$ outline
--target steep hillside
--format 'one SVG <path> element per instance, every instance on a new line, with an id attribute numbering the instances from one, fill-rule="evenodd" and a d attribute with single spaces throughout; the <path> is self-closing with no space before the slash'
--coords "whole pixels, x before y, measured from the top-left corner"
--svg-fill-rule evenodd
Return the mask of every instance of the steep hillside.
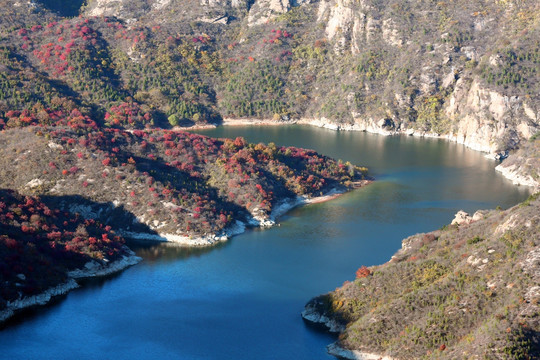
<path id="1" fill-rule="evenodd" d="M 223 118 L 261 118 L 278 121 L 302 119 L 320 125 L 377 132 L 440 135 L 500 158 L 539 132 L 540 101 L 539 62 L 540 15 L 536 1 L 431 1 L 271 0 L 135 0 L 90 0 L 81 10 L 81 17 L 67 18 L 61 15 L 72 15 L 72 9 L 62 14 L 51 0 L 26 3 L 2 0 L 3 7 L 9 7 L 9 15 L 0 20 L 0 44 L 4 58 L 0 73 L 0 114 L 13 110 L 76 107 L 102 124 L 105 116 L 117 107 L 135 104 L 147 118 L 147 123 L 162 126 L 220 123 Z M 40 92 L 25 86 L 30 79 L 38 81 Z"/>
<path id="2" fill-rule="evenodd" d="M 190 246 L 210 245 L 250 226 L 270 226 L 280 211 L 314 197 L 363 185 L 367 182 L 366 169 L 331 159 L 310 150 L 248 143 L 243 139 L 215 139 L 170 129 L 195 125 L 218 124 L 232 111 L 279 118 L 289 112 L 287 100 L 278 97 L 285 92 L 281 76 L 273 67 L 261 66 L 239 42 L 242 29 L 288 11 L 294 4 L 280 6 L 278 2 L 258 3 L 243 1 L 114 1 L 0 0 L 3 11 L 0 21 L 0 187 L 5 193 L 1 205 L 4 268 L 0 267 L 3 286 L 0 301 L 0 320 L 25 306 L 47 302 L 51 296 L 68 291 L 74 286 L 73 278 L 90 273 L 118 270 L 117 260 L 132 265 L 133 259 L 120 236 L 178 242 Z M 282 30 L 267 31 L 273 43 L 293 41 L 293 34 Z M 241 58 L 246 68 L 237 68 L 234 58 Z M 250 76 L 244 79 L 233 76 L 239 70 Z M 291 53 L 283 48 L 280 56 L 289 60 Z M 41 267 L 51 266 L 50 271 L 38 271 Z M 253 8 L 262 14 L 254 17 Z"/>
<path id="3" fill-rule="evenodd" d="M 366 178 L 366 169 L 331 159 L 310 150 L 259 144 L 249 144 L 242 138 L 220 140 L 185 132 L 165 130 L 129 131 L 114 129 L 98 130 L 91 121 L 88 129 L 74 120 L 84 117 L 73 117 L 73 112 L 66 120 L 72 127 L 29 127 L 22 129 L 13 129 L 0 133 L 0 187 L 14 189 L 26 194 L 48 195 L 62 209 L 107 223 L 126 236 L 145 236 L 163 241 L 167 240 L 180 242 L 190 245 L 206 245 L 224 239 L 239 226 L 238 221 L 263 226 L 271 224 L 274 208 L 286 203 L 294 204 L 298 198 L 320 196 L 332 190 L 342 190 L 361 185 Z"/>
<path id="4" fill-rule="evenodd" d="M 0 258 L 0 320 L 29 304 L 40 303 L 75 286 L 73 278 L 105 270 L 112 263 L 135 261 L 119 235 L 177 241 L 189 245 L 206 245 L 223 240 L 247 224 L 265 226 L 284 205 L 366 183 L 366 169 L 336 161 L 309 150 L 248 143 L 243 139 L 215 139 L 179 131 L 178 127 L 207 126 L 240 119 L 306 123 L 322 126 L 379 133 L 444 137 L 505 160 L 498 169 L 517 183 L 540 187 L 540 9 L 536 0 L 467 1 L 329 0 L 0 0 L 0 189 Z M 330 351 L 342 357 L 368 352 L 400 358 L 539 358 L 539 199 L 533 199 L 506 211 L 486 211 L 440 230 L 411 237 L 387 265 L 359 269 L 356 280 L 310 302 L 304 315 L 309 321 L 324 322 L 342 334 Z"/>
<path id="5" fill-rule="evenodd" d="M 0 284 L 0 324 L 19 310 L 29 306 L 46 303 L 52 296 L 62 294 L 73 288 L 78 286 L 74 278 L 110 273 L 134 264 L 140 260 L 124 245 L 124 239 L 112 232 L 110 227 L 92 219 L 87 219 L 78 215 L 62 211 L 52 206 L 50 201 L 30 196 L 25 196 L 13 191 L 0 189 L 0 259 Z"/>
<path id="6" fill-rule="evenodd" d="M 349 358 L 365 359 L 362 354 L 377 354 L 374 359 L 381 357 L 399 359 L 425 358 L 430 359 L 538 359 L 540 355 L 540 207 L 539 192 L 524 202 L 508 210 L 479 211 L 472 216 L 460 212 L 452 224 L 433 232 L 413 236 L 404 240 L 402 248 L 385 265 L 359 268 L 355 279 L 330 293 L 314 299 L 308 303 L 302 316 L 310 322 L 321 323 L 340 333 L 339 341 L 328 348 L 332 354 Z"/>

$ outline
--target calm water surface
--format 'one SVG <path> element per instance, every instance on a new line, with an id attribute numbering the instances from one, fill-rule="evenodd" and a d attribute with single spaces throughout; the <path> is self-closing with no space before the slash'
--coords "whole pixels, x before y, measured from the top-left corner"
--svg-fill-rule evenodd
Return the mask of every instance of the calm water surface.
<path id="1" fill-rule="evenodd" d="M 335 340 L 332 336 L 313 330 L 304 324 L 300 316 L 303 306 L 311 297 L 331 290 L 352 278 L 358 266 L 384 263 L 399 247 L 403 238 L 414 233 L 432 230 L 450 222 L 458 209 L 473 211 L 497 206 L 510 207 L 529 195 L 528 189 L 514 186 L 493 170 L 496 164 L 481 154 L 442 140 L 389 137 L 349 132 L 337 132 L 315 128 L 291 126 L 287 127 L 258 127 L 224 128 L 201 132 L 212 136 L 227 137 L 243 136 L 251 142 L 274 142 L 279 145 L 291 145 L 314 149 L 331 156 L 369 167 L 377 181 L 368 187 L 349 193 L 333 201 L 295 209 L 280 219 L 281 226 L 266 230 L 249 231 L 216 248 L 191 250 L 165 245 L 137 246 L 137 252 L 145 261 L 114 277 L 89 283 L 47 308 L 28 314 L 0 332 L 0 359 L 331 359 L 324 347 Z"/>

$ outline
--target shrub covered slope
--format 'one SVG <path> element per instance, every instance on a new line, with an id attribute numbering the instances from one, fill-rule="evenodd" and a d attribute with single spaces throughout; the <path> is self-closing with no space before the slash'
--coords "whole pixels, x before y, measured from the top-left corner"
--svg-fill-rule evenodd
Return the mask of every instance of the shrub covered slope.
<path id="1" fill-rule="evenodd" d="M 0 4 L 6 12 L 0 21 L 0 45 L 2 60 L 0 71 L 0 115 L 7 124 L 14 116 L 9 111 L 28 111 L 28 116 L 46 117 L 42 109 L 70 111 L 75 107 L 101 124 L 118 127 L 168 126 L 219 123 L 224 118 L 253 117 L 278 120 L 307 118 L 381 132 L 427 132 L 445 135 L 482 150 L 498 154 L 513 149 L 539 131 L 539 13 L 536 1 L 370 1 L 329 0 L 313 1 L 219 1 L 209 0 L 89 1 L 74 18 L 72 9 L 60 13 L 57 2 L 43 1 L 13 5 L 13 0 L 2 0 Z M 74 6 L 81 2 L 68 2 Z"/>
<path id="2" fill-rule="evenodd" d="M 538 192 L 523 203 L 508 210 L 479 211 L 459 224 L 450 225 L 434 232 L 416 235 L 404 240 L 402 248 L 384 265 L 358 269 L 356 280 L 349 282 L 332 292 L 314 299 L 307 306 L 304 315 L 308 319 L 320 321 L 319 315 L 324 315 L 342 325 L 338 344 L 346 349 L 382 354 L 398 359 L 426 358 L 441 359 L 538 359 L 540 355 L 540 201 Z"/>
<path id="3" fill-rule="evenodd" d="M 124 239 L 111 232 L 111 227 L 92 219 L 86 219 L 76 214 L 62 211 L 49 206 L 39 198 L 31 196 L 24 196 L 14 191 L 1 189 L 0 194 L 0 260 L 0 314 L 7 304 L 22 298 L 39 294 L 53 286 L 66 282 L 69 278 L 68 271 L 81 268 L 90 261 L 104 264 L 120 259 L 124 256 L 130 255 L 130 251 L 124 246 Z"/>

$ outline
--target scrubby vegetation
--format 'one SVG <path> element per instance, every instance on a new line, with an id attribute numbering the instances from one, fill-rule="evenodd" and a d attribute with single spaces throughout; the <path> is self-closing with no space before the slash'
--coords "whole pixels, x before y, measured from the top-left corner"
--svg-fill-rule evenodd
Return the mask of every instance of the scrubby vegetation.
<path id="1" fill-rule="evenodd" d="M 103 223 L 119 231 L 171 234 L 189 238 L 218 233 L 251 216 L 267 217 L 279 201 L 300 196 L 317 196 L 334 187 L 348 188 L 366 177 L 366 170 L 302 149 L 248 143 L 243 139 L 216 139 L 167 129 L 220 123 L 224 117 L 253 117 L 278 120 L 322 117 L 337 123 L 371 122 L 388 129 L 452 134 L 462 119 L 480 115 L 487 130 L 502 128 L 497 151 L 512 149 L 529 136 L 531 141 L 521 145 L 527 154 L 515 164 L 524 164 L 535 180 L 538 176 L 537 143 L 540 98 L 538 37 L 540 15 L 536 1 L 431 1 L 290 2 L 290 9 L 255 25 L 249 23 L 258 4 L 254 1 L 178 1 L 114 1 L 98 11 L 100 2 L 43 0 L 27 2 L 0 1 L 0 188 L 17 189 L 22 195 L 10 193 L 7 203 L 28 195 L 47 196 L 47 206 L 65 226 L 54 219 L 33 223 L 20 206 L 10 210 L 10 234 L 2 244 L 7 256 L 23 256 L 21 263 L 39 256 L 32 274 L 27 267 L 3 270 L 2 302 L 64 280 L 67 268 L 80 265 L 85 258 L 113 257 L 111 248 L 87 245 Z M 474 224 L 413 238 L 416 248 L 402 252 L 389 266 L 359 270 L 355 282 L 322 299 L 326 311 L 352 324 L 341 340 L 344 345 L 355 348 L 361 336 L 367 349 L 410 357 L 462 357 L 465 353 L 493 357 L 531 357 L 537 347 L 537 315 L 525 318 L 518 314 L 527 303 L 536 306 L 537 295 L 523 301 L 532 276 L 520 276 L 520 259 L 537 243 L 537 222 L 530 226 L 495 234 Z M 55 223 L 61 236 L 41 245 L 29 233 L 48 236 L 42 225 Z M 47 282 L 34 269 L 62 258 L 62 263 L 51 266 Z M 519 219 L 534 218 L 531 209 L 539 209 L 533 199 Z M 486 223 L 494 224 L 508 213 L 492 213 Z M 75 234 L 80 223 L 89 228 L 87 237 Z M 475 85 L 477 89 L 470 102 L 466 92 Z M 501 108 L 491 108 L 492 99 L 500 100 Z M 470 261 L 488 259 L 486 264 L 471 265 Z M 476 100 L 484 104 L 481 111 L 475 110 Z M 17 219 L 16 208 L 28 219 Z"/>
<path id="2" fill-rule="evenodd" d="M 76 123 L 69 127 L 38 127 L 22 132 L 16 129 L 5 132 L 0 139 L 3 168 L 0 178 L 1 186 L 20 189 L 38 194 L 79 195 L 96 202 L 120 204 L 144 222 L 160 232 L 187 236 L 219 233 L 237 220 L 246 219 L 250 214 L 267 217 L 277 202 L 300 195 L 317 196 L 334 187 L 351 187 L 355 181 L 364 179 L 367 170 L 338 162 L 309 150 L 260 144 L 248 144 L 243 138 L 219 140 L 186 132 L 165 130 L 127 131 L 115 129 L 95 130 L 93 125 Z M 134 227 L 128 223 L 127 229 Z"/>
<path id="3" fill-rule="evenodd" d="M 92 219 L 86 219 L 76 214 L 65 212 L 49 206 L 39 198 L 31 196 L 24 196 L 14 191 L 1 189 L 0 194 L 0 259 L 0 311 L 4 309 L 7 303 L 24 297 L 38 294 L 52 286 L 65 282 L 68 277 L 68 271 L 83 267 L 88 261 L 93 260 L 103 263 L 116 260 L 127 253 L 123 239 L 111 231 L 111 227 Z"/>
<path id="4" fill-rule="evenodd" d="M 451 225 L 442 230 L 413 236 L 404 240 L 402 248 L 385 265 L 359 268 L 355 281 L 346 283 L 334 291 L 313 300 L 307 305 L 347 326 L 340 336 L 339 343 L 346 348 L 388 355 L 401 359 L 415 358 L 458 359 L 478 358 L 495 359 L 538 359 L 540 352 L 540 261 L 539 245 L 540 237 L 540 203 L 537 193 L 522 204 L 505 211 L 495 210 L 483 213 L 483 218 L 475 222 Z"/>
<path id="5" fill-rule="evenodd" d="M 451 105 L 453 94 L 461 97 L 471 83 L 478 83 L 481 88 L 505 96 L 517 96 L 515 104 L 525 102 L 537 119 L 538 97 L 538 13 L 535 1 L 521 1 L 516 7 L 505 1 L 479 4 L 462 1 L 444 2 L 400 2 L 388 0 L 381 2 L 369 1 L 360 5 L 341 5 L 331 14 L 318 2 L 296 7 L 257 26 L 247 26 L 252 2 L 237 2 L 237 8 L 223 3 L 206 6 L 195 1 L 173 2 L 159 10 L 145 0 L 114 4 L 99 17 L 87 16 L 99 3 L 91 2 L 81 9 L 81 17 L 73 17 L 73 8 L 58 14 L 58 1 L 44 1 L 9 9 L 1 21 L 0 117 L 9 111 L 29 111 L 36 116 L 43 109 L 70 111 L 76 108 L 99 123 L 115 127 L 142 128 L 149 125 L 162 127 L 214 123 L 219 124 L 223 117 L 254 117 L 277 120 L 306 117 L 330 119 L 335 122 L 352 122 L 358 119 L 386 120 L 386 126 L 444 133 L 454 132 L 457 119 L 444 111 Z M 344 24 L 333 32 L 328 16 Z M 500 146 L 503 150 L 514 147 L 515 137 Z M 113 117 L 114 110 L 132 112 Z M 516 119 L 504 115 L 506 123 L 514 123 Z M 353 20 L 367 22 L 353 28 Z M 207 21 L 209 19 L 226 19 L 226 23 Z M 349 8 L 355 17 L 347 21 Z M 80 2 L 70 2 L 75 8 Z"/>
<path id="6" fill-rule="evenodd" d="M 235 26 L 230 34 L 221 34 L 215 26 L 191 23 L 177 23 L 178 19 L 157 23 L 149 21 L 134 24 L 116 16 L 77 16 L 83 2 L 42 1 L 13 3 L 3 0 L 0 5 L 5 11 L 0 21 L 0 181 L 2 236 L 0 245 L 2 285 L 0 309 L 9 301 L 38 293 L 67 279 L 67 271 L 81 266 L 91 258 L 104 263 L 117 259 L 124 251 L 122 239 L 114 234 L 176 236 L 186 240 L 226 233 L 237 221 L 269 218 L 275 204 L 301 196 L 314 197 L 334 188 L 347 189 L 366 179 L 366 169 L 331 159 L 310 150 L 261 144 L 249 144 L 243 139 L 215 139 L 168 128 L 220 122 L 222 114 L 232 116 L 280 116 L 290 113 L 284 97 L 287 66 L 292 57 L 293 32 L 281 27 L 265 33 L 259 55 L 251 54 L 234 39 L 240 28 Z M 141 14 L 149 9 L 143 4 L 134 1 L 125 11 Z M 251 81 L 263 75 L 256 87 Z M 282 63 L 284 67 L 276 73 L 275 66 Z M 272 61 L 263 60 L 272 54 Z"/>

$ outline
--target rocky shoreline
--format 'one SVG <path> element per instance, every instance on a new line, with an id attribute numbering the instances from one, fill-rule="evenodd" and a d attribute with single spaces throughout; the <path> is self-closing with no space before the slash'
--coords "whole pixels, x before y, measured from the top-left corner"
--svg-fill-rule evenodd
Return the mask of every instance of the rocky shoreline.
<path id="1" fill-rule="evenodd" d="M 386 136 L 399 135 L 403 135 L 419 137 L 443 139 L 458 143 L 474 150 L 487 153 L 487 157 L 496 160 L 502 159 L 507 155 L 503 152 L 495 152 L 492 147 L 471 141 L 464 135 L 448 134 L 442 135 L 437 133 L 417 130 L 410 128 L 396 129 L 390 126 L 385 126 L 384 122 L 377 123 L 372 120 L 352 123 L 336 123 L 329 119 L 323 118 L 318 119 L 314 118 L 302 118 L 295 120 L 276 121 L 268 119 L 252 119 L 242 118 L 240 119 L 224 119 L 222 126 L 242 126 L 253 125 L 266 126 L 295 125 L 293 124 L 314 126 L 337 131 L 359 131 Z M 199 128 L 210 128 L 213 126 L 205 126 Z M 192 127 L 195 129 L 200 127 Z"/>
<path id="2" fill-rule="evenodd" d="M 225 118 L 221 126 L 260 126 L 305 125 L 314 126 L 337 131 L 362 131 L 385 136 L 400 135 L 405 135 L 418 137 L 442 139 L 460 144 L 474 150 L 486 153 L 486 157 L 495 160 L 504 160 L 508 155 L 507 151 L 497 152 L 490 146 L 476 142 L 476 138 L 471 139 L 464 135 L 453 134 L 441 135 L 436 133 L 404 128 L 404 129 L 395 129 L 391 127 L 386 127 L 373 121 L 363 121 L 362 123 L 346 124 L 335 123 L 328 119 L 302 118 L 295 120 L 285 120 L 277 121 L 269 119 L 237 118 L 239 119 Z M 516 185 L 530 186 L 536 189 L 540 189 L 540 183 L 518 167 L 506 168 L 503 163 L 495 168 L 504 176 Z M 197 126 L 183 128 L 187 130 L 205 129 L 218 127 L 214 124 Z"/>
<path id="3" fill-rule="evenodd" d="M 328 344 L 327 349 L 328 353 L 336 357 L 341 359 L 360 360 L 397 360 L 394 358 L 371 353 L 363 352 L 356 350 L 348 350 L 343 348 L 337 343 L 333 343 L 329 345 Z"/>
<path id="4" fill-rule="evenodd" d="M 346 326 L 333 318 L 327 316 L 319 311 L 318 308 L 323 304 L 318 304 L 314 300 L 307 304 L 304 310 L 301 314 L 302 318 L 307 322 L 315 326 L 323 326 L 328 332 L 338 334 L 345 330 Z M 351 350 L 343 348 L 337 341 L 327 346 L 327 352 L 332 355 L 340 359 L 357 360 L 395 360 L 397 359 L 378 354 L 364 352 L 356 350 Z"/>
<path id="5" fill-rule="evenodd" d="M 341 189 L 333 188 L 323 195 L 315 197 L 299 196 L 293 199 L 285 199 L 279 202 L 276 205 L 269 216 L 264 216 L 253 213 L 247 223 L 237 220 L 235 224 L 219 234 L 209 234 L 197 237 L 163 233 L 153 234 L 124 231 L 120 231 L 119 234 L 125 237 L 137 240 L 161 242 L 170 242 L 181 246 L 196 247 L 201 247 L 212 246 L 217 243 L 229 240 L 233 236 L 243 233 L 249 227 L 269 228 L 275 225 L 278 218 L 294 208 L 302 205 L 319 203 L 331 200 L 343 194 L 350 189 Z M 353 188 L 363 187 L 371 182 L 371 180 L 363 180 L 354 184 Z"/>
<path id="6" fill-rule="evenodd" d="M 531 175 L 522 172 L 519 167 L 515 165 L 505 166 L 504 162 L 498 166 L 494 169 L 499 172 L 503 175 L 503 176 L 512 181 L 513 185 L 519 185 L 528 186 L 532 187 L 537 190 L 540 189 L 540 184 L 537 180 L 533 179 Z"/>
<path id="7" fill-rule="evenodd" d="M 327 316 L 318 309 L 323 305 L 319 303 L 318 304 L 317 300 L 311 300 L 305 307 L 301 314 L 302 318 L 308 322 L 314 325 L 322 325 L 328 332 L 335 333 L 339 333 L 345 330 L 345 325 L 339 322 L 334 319 Z"/>
<path id="8" fill-rule="evenodd" d="M 211 246 L 222 241 L 226 241 L 231 237 L 242 233 L 246 230 L 247 226 L 265 228 L 274 227 L 278 218 L 295 207 L 307 204 L 318 203 L 331 200 L 345 193 L 349 189 L 341 189 L 333 188 L 322 196 L 314 197 L 299 196 L 294 199 L 286 199 L 276 205 L 270 216 L 262 217 L 254 215 L 247 224 L 237 220 L 235 225 L 222 234 L 207 235 L 199 237 L 189 237 L 171 234 L 152 234 L 123 231 L 117 232 L 124 237 L 139 240 L 173 243 L 184 246 L 196 247 Z M 106 262 L 101 263 L 94 260 L 87 262 L 83 268 L 73 270 L 68 272 L 68 281 L 50 288 L 39 294 L 19 299 L 8 303 L 6 308 L 0 312 L 0 324 L 6 321 L 17 313 L 28 308 L 45 305 L 58 296 L 64 295 L 80 286 L 76 280 L 94 277 L 104 277 L 121 271 L 140 262 L 142 259 L 126 247 L 126 254 L 121 259 L 110 263 Z M 361 187 L 369 184 L 371 180 L 363 180 L 353 187 Z"/>
<path id="9" fill-rule="evenodd" d="M 538 209 L 538 192 L 524 202 L 506 210 L 480 210 L 471 215 L 459 210 L 450 225 L 443 230 L 413 235 L 402 241 L 402 246 L 388 262 L 370 269 L 378 274 L 374 277 L 370 277 L 373 273 L 346 284 L 332 292 L 314 298 L 306 304 L 301 316 L 309 324 L 340 335 L 339 341 L 327 346 L 328 353 L 341 359 L 362 360 L 397 360 L 389 355 L 383 355 L 384 351 L 405 358 L 417 358 L 418 350 L 413 357 L 407 348 L 402 348 L 403 353 L 390 344 L 386 347 L 378 345 L 386 338 L 395 336 L 396 342 L 401 342 L 410 333 L 402 332 L 397 336 L 399 329 L 415 326 L 420 330 L 423 312 L 429 313 L 429 301 L 426 297 L 433 282 L 418 283 L 417 277 L 420 272 L 414 268 L 434 264 L 444 264 L 446 254 L 452 254 L 455 259 L 446 259 L 450 273 L 442 276 L 446 278 L 433 287 L 439 296 L 446 291 L 453 291 L 452 282 L 444 283 L 450 276 L 483 276 L 481 283 L 506 301 L 511 302 L 513 298 L 505 292 L 515 292 L 524 299 L 512 313 L 520 321 L 506 323 L 518 328 L 537 327 L 534 315 L 538 308 L 537 302 L 531 300 L 540 294 L 537 286 L 539 250 L 534 240 L 530 241 L 510 256 L 496 254 L 506 252 L 508 234 L 522 233 L 524 239 L 537 239 Z M 452 343 L 446 342 L 436 343 L 428 353 L 440 352 L 441 358 L 460 358 L 473 348 L 485 346 L 484 351 L 502 351 L 517 344 L 512 343 L 512 338 L 486 340 L 481 336 L 477 344 L 471 347 L 466 341 L 456 340 Z M 413 309 L 399 311 L 399 317 L 393 313 L 397 310 L 388 304 L 401 304 L 400 300 L 406 295 L 410 285 L 423 287 L 414 291 L 420 302 L 427 301 L 426 305 L 421 305 Z M 370 330 L 369 323 L 376 321 L 388 324 L 388 334 Z M 522 272 L 531 276 L 528 282 L 518 288 L 518 280 L 508 275 L 521 276 Z M 468 328 L 462 332 L 477 331 L 478 323 L 473 319 L 467 324 Z M 529 334 L 531 348 L 525 347 L 523 351 L 533 351 L 538 344 L 533 335 Z M 490 299 L 488 305 L 493 307 L 489 316 L 497 317 L 496 300 Z M 388 298 L 383 302 L 362 302 L 372 296 Z M 461 302 L 469 308 L 473 306 L 474 295 Z M 405 279 L 397 268 L 416 275 Z M 501 326 L 497 331 L 509 333 L 517 330 Z M 456 334 L 462 329 L 453 322 L 454 329 L 446 331 Z M 470 279 L 463 282 L 470 287 L 474 286 Z M 464 289 L 459 292 L 466 295 L 470 289 Z M 520 271 L 514 273 L 509 269 L 515 267 Z M 396 284 L 397 279 L 404 279 L 402 284 Z M 444 313 L 455 318 L 460 316 L 450 313 Z M 379 353 L 364 352 L 365 348 Z M 399 288 L 394 292 L 387 286 Z M 503 342 L 494 346 L 492 341 Z M 420 253 L 426 257 L 419 261 Z M 362 334 L 358 333 L 358 329 L 363 329 Z M 471 269 L 472 273 L 464 272 Z"/>
<path id="10" fill-rule="evenodd" d="M 81 286 L 76 280 L 95 277 L 104 277 L 121 271 L 140 262 L 142 259 L 134 254 L 134 252 L 126 248 L 126 254 L 121 259 L 108 263 L 100 263 L 94 260 L 87 262 L 83 268 L 70 271 L 68 274 L 69 279 L 64 283 L 54 286 L 39 294 L 18 299 L 8 303 L 5 309 L 0 312 L 0 325 L 21 311 L 28 308 L 45 305 L 50 302 L 53 298 L 66 294 L 70 291 Z"/>

